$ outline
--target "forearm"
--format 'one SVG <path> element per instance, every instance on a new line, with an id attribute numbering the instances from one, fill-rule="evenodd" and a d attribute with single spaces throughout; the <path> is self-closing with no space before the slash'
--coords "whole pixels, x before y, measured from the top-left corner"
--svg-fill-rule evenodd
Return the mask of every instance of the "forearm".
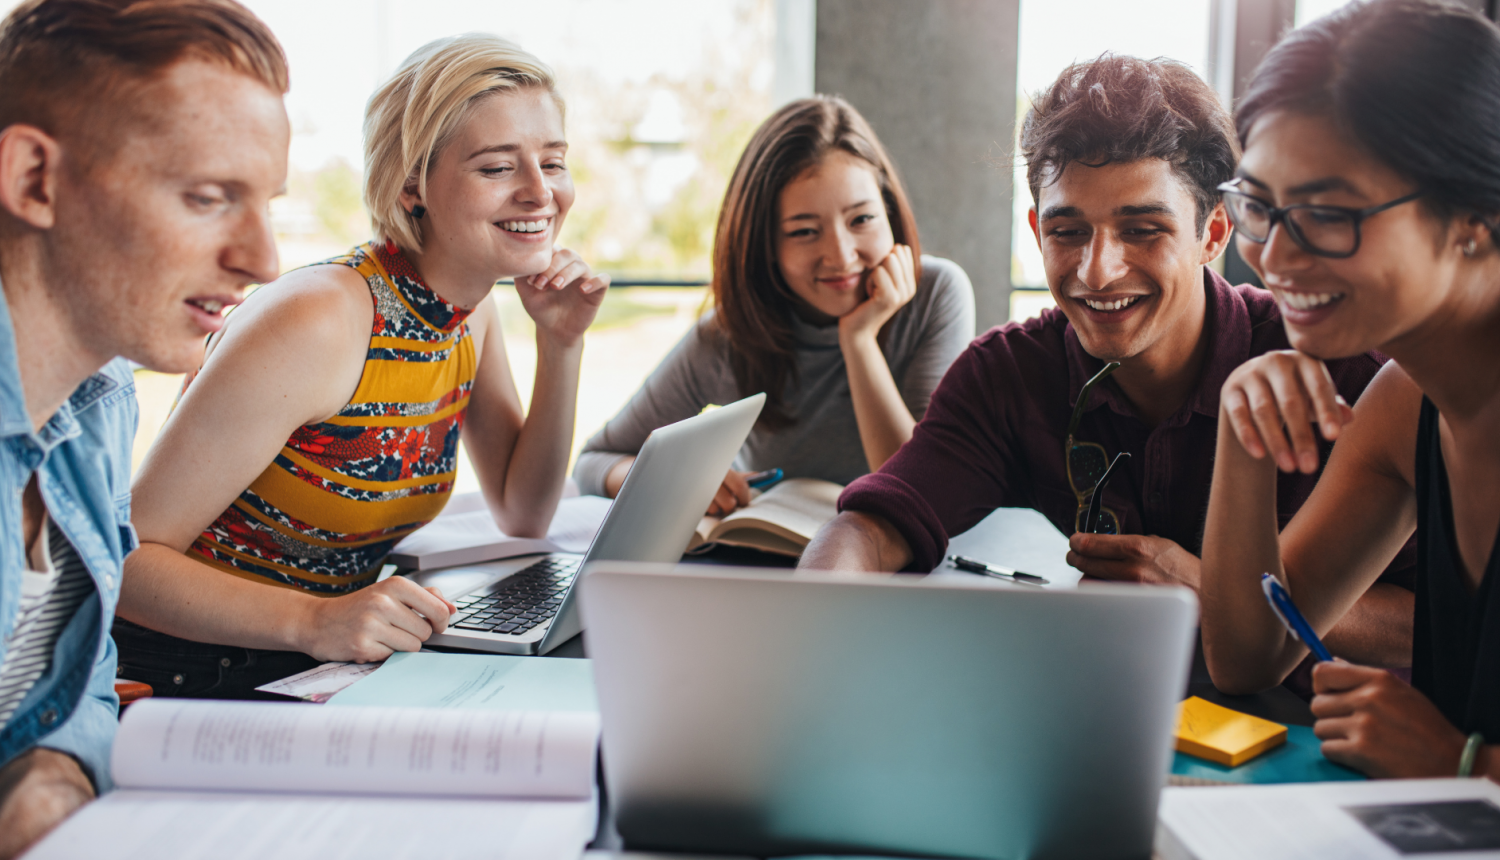
<path id="1" fill-rule="evenodd" d="M 616 498 L 636 458 L 635 456 L 625 456 L 616 462 L 605 475 L 603 488 L 604 494 L 610 498 Z"/>
<path id="2" fill-rule="evenodd" d="M 1378 582 L 1365 593 L 1324 638 L 1324 643 L 1334 655 L 1353 663 L 1384 668 L 1406 668 L 1411 666 L 1415 603 L 1414 594 L 1400 586 Z"/>
<path id="3" fill-rule="evenodd" d="M 581 362 L 582 343 L 563 345 L 555 343 L 539 332 L 537 340 L 538 356 L 531 405 L 506 464 L 505 478 L 500 486 L 487 488 L 487 501 L 509 534 L 522 537 L 537 537 L 545 535 L 560 499 L 573 437 Z"/>
<path id="4" fill-rule="evenodd" d="M 0 769 L 0 860 L 18 856 L 95 796 L 92 785 L 77 762 L 64 753 L 42 748 L 33 748 L 20 754 Z"/>
<path id="5" fill-rule="evenodd" d="M 875 572 L 895 572 L 904 568 L 912 561 L 912 553 L 904 537 L 884 518 L 856 511 L 845 511 L 823 526 L 805 550 L 798 564 L 798 570 L 833 570 Z"/>
<path id="6" fill-rule="evenodd" d="M 1245 451 L 1221 409 L 1216 457 L 1203 544 L 1201 588 L 1203 648 L 1215 685 L 1228 693 L 1250 693 L 1276 685 L 1301 656 L 1288 646 L 1289 638 L 1265 600 L 1259 580 L 1266 571 L 1283 578 L 1276 508 L 1276 467 L 1270 457 L 1257 461 Z"/>
<path id="7" fill-rule="evenodd" d="M 841 338 L 841 345 L 862 445 L 870 470 L 875 472 L 911 437 L 916 422 L 906 406 L 874 335 Z"/>
<path id="8" fill-rule="evenodd" d="M 172 636 L 204 643 L 274 650 L 306 651 L 305 639 L 313 624 L 311 616 L 317 602 L 324 599 L 293 589 L 258 583 L 217 570 L 165 545 L 145 542 L 127 558 L 117 615 L 127 620 Z"/>

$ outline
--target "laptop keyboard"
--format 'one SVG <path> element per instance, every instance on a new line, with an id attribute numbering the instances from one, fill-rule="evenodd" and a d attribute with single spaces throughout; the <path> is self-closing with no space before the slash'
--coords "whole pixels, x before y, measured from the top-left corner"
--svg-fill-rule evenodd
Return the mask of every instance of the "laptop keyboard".
<path id="1" fill-rule="evenodd" d="M 458 611 L 449 625 L 458 630 L 480 631 L 511 635 L 521 635 L 553 617 L 557 612 L 579 569 L 582 558 L 548 556 L 497 583 L 493 590 L 485 594 L 471 594 L 456 600 Z"/>

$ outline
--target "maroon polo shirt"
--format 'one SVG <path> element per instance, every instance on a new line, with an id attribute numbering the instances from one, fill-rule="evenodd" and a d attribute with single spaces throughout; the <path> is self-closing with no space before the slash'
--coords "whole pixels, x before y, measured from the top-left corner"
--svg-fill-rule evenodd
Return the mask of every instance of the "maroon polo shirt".
<path id="1" fill-rule="evenodd" d="M 942 561 L 950 537 L 967 531 L 997 507 L 1036 508 L 1065 534 L 1073 534 L 1078 503 L 1066 476 L 1064 446 L 1067 425 L 1083 384 L 1104 366 L 1084 351 L 1066 316 L 1055 307 L 1032 319 L 994 328 L 976 339 L 946 372 L 912 438 L 878 472 L 856 479 L 841 495 L 838 508 L 883 516 L 904 536 L 914 555 L 908 571 L 928 572 Z M 1102 502 L 1119 516 L 1123 533 L 1163 536 L 1200 556 L 1213 467 L 1221 386 L 1233 369 L 1252 357 L 1290 346 L 1272 293 L 1247 285 L 1233 286 L 1205 266 L 1207 352 L 1200 381 L 1180 408 L 1154 429 L 1142 420 L 1112 378 L 1095 386 L 1075 434 L 1079 440 L 1099 443 L 1109 455 L 1129 451 L 1106 487 Z M 1326 363 L 1339 393 L 1353 405 L 1386 358 L 1376 352 Z M 1309 496 L 1333 446 L 1320 440 L 1320 466 L 1317 475 L 1278 474 L 1278 518 L 1283 528 Z M 1382 578 L 1410 588 L 1416 558 L 1409 543 Z"/>

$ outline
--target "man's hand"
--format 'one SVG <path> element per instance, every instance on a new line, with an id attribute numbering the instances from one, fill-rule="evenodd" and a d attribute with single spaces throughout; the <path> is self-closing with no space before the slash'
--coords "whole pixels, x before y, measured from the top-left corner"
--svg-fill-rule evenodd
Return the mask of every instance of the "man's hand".
<path id="1" fill-rule="evenodd" d="M 1110 581 L 1187 586 L 1197 592 L 1200 581 L 1201 560 L 1169 539 L 1154 536 L 1077 533 L 1070 538 L 1066 562 L 1090 577 Z"/>
<path id="2" fill-rule="evenodd" d="M 1316 664 L 1312 674 L 1314 693 L 1310 708 L 1317 721 L 1313 729 L 1327 758 L 1377 778 L 1455 777 L 1466 739 L 1422 693 L 1383 670 L 1336 661 Z M 1475 774 L 1483 772 L 1485 749 L 1475 768 Z"/>
<path id="3" fill-rule="evenodd" d="M 0 769 L 0 860 L 17 857 L 79 808 L 94 798 L 95 793 L 90 781 L 76 761 L 65 753 L 43 748 L 31 748 Z"/>
<path id="4" fill-rule="evenodd" d="M 431 635 L 445 631 L 448 617 L 457 609 L 437 589 L 421 587 L 405 577 L 397 576 L 347 595 L 330 598 L 317 598 L 313 606 L 312 619 L 303 627 L 302 651 L 319 660 L 363 663 L 384 660 L 396 651 L 417 651 Z"/>

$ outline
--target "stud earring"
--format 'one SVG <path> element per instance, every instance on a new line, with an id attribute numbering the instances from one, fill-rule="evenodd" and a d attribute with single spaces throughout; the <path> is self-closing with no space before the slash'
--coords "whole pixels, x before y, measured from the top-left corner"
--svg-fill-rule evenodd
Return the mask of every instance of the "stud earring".
<path id="1" fill-rule="evenodd" d="M 1473 257 L 1477 251 L 1477 240 L 1471 237 L 1463 247 L 1462 250 L 1463 254 L 1467 257 Z"/>
<path id="2" fill-rule="evenodd" d="M 420 220 L 426 215 L 426 208 L 421 204 L 415 204 L 409 214 L 415 219 Z"/>

